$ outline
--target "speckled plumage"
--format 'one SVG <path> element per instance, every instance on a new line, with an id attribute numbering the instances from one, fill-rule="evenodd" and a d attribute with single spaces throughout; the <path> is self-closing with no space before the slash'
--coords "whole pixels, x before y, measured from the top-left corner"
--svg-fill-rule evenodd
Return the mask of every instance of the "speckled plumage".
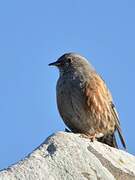
<path id="1" fill-rule="evenodd" d="M 83 57 L 77 54 L 73 53 L 67 53 L 60 57 L 55 63 L 51 63 L 50 65 L 55 65 L 59 68 L 60 74 L 57 84 L 56 93 L 57 91 L 57 103 L 60 114 L 64 122 L 71 131 L 77 133 L 81 133 L 85 135 L 91 139 L 95 138 L 113 147 L 117 147 L 117 145 L 114 134 L 117 129 L 123 145 L 125 148 L 125 143 L 121 131 L 118 115 L 114 106 L 111 95 L 105 84 L 105 83 L 102 79 L 96 72 L 90 63 Z"/>

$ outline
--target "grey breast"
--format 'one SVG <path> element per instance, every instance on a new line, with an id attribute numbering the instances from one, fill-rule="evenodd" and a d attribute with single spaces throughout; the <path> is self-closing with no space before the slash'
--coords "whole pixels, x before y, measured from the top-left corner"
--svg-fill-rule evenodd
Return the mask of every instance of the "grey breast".
<path id="1" fill-rule="evenodd" d="M 57 102 L 59 111 L 61 116 L 65 123 L 71 130 L 75 132 L 79 132 L 86 131 L 90 129 L 89 125 L 89 118 L 86 111 L 85 106 L 86 100 L 84 95 L 84 91 L 85 81 L 84 77 L 77 74 L 68 74 L 68 73 L 60 77 L 57 83 Z"/>

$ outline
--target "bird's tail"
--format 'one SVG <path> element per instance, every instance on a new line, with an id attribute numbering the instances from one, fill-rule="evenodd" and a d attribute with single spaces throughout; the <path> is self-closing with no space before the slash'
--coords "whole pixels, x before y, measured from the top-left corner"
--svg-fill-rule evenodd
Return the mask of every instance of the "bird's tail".
<path id="1" fill-rule="evenodd" d="M 110 146 L 118 149 L 118 146 L 116 140 L 114 132 L 113 134 L 108 134 L 98 139 L 98 141 L 106 144 Z"/>

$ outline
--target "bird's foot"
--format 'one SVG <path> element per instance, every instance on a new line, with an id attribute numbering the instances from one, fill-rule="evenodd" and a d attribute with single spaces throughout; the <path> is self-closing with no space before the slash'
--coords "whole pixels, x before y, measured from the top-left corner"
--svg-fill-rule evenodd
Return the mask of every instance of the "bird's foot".
<path id="1" fill-rule="evenodd" d="M 80 137 L 83 138 L 90 139 L 91 141 L 92 142 L 96 140 L 96 134 L 90 135 L 85 134 L 81 134 Z"/>
<path id="2" fill-rule="evenodd" d="M 80 136 L 78 137 L 89 139 L 89 137 L 85 134 L 80 134 Z"/>
<path id="3" fill-rule="evenodd" d="M 96 140 L 96 134 L 92 134 L 94 135 L 90 135 L 89 137 L 92 143 L 93 142 Z"/>

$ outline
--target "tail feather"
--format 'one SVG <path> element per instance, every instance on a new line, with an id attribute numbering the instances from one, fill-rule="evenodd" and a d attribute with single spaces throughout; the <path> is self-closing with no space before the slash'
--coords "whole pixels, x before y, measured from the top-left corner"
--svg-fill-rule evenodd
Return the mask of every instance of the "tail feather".
<path id="1" fill-rule="evenodd" d="M 120 128 L 117 128 L 118 133 L 123 146 L 127 151 L 127 149 L 126 144 L 123 136 Z"/>
<path id="2" fill-rule="evenodd" d="M 118 146 L 116 141 L 115 134 L 108 134 L 98 139 L 99 142 L 101 142 L 110 146 L 118 149 Z"/>

